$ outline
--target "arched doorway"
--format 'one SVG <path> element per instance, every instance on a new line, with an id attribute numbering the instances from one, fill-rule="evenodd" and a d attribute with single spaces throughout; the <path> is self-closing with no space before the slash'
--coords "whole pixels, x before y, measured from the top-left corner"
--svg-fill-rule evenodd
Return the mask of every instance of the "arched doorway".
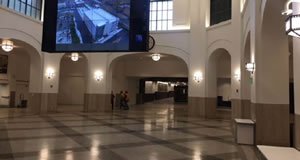
<path id="1" fill-rule="evenodd" d="M 67 112 L 76 112 L 83 111 L 84 101 L 84 94 L 86 93 L 86 89 L 87 67 L 87 58 L 82 54 L 78 55 L 81 57 L 76 61 L 72 61 L 71 58 L 71 54 L 65 54 L 62 58 L 60 64 L 60 70 L 59 89 L 57 103 L 58 101 L 58 111 Z"/>
<path id="2" fill-rule="evenodd" d="M 1 48 L 0 53 L 1 58 L 0 63 L 1 70 L 0 77 L 0 106 L 7 108 L 27 108 L 27 111 L 36 112 L 40 109 L 33 107 L 38 107 L 28 104 L 33 101 L 30 94 L 34 93 L 38 93 L 41 89 L 42 68 L 41 65 L 41 57 L 38 51 L 31 45 L 21 40 L 15 39 L 10 39 L 14 44 L 14 49 L 10 52 L 4 52 Z M 0 38 L 1 43 L 3 39 Z"/>
<path id="3" fill-rule="evenodd" d="M 209 107 L 214 107 L 216 110 L 216 114 L 217 118 L 231 119 L 231 56 L 228 51 L 222 48 L 216 50 L 210 55 L 208 63 L 208 94 L 210 98 L 215 98 L 215 106 L 211 106 Z"/>
<path id="4" fill-rule="evenodd" d="M 118 94 L 121 91 L 128 91 L 130 96 L 130 105 L 141 104 L 147 102 L 155 101 L 159 99 L 169 98 L 171 99 L 174 95 L 174 88 L 179 85 L 187 87 L 188 77 L 188 69 L 187 65 L 184 60 L 178 57 L 168 54 L 161 53 L 161 59 L 156 62 L 152 60 L 151 53 L 138 53 L 136 54 L 128 54 L 114 59 L 110 65 L 111 90 Z M 184 93 L 187 95 L 187 88 Z M 116 105 L 118 105 L 118 95 L 117 100 Z"/>

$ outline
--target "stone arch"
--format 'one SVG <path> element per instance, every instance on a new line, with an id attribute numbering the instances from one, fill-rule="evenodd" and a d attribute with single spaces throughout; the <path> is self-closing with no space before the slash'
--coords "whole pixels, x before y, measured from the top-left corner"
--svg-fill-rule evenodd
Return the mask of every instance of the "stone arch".
<path id="1" fill-rule="evenodd" d="M 232 77 L 231 79 L 232 69 L 231 67 L 232 63 L 232 57 L 230 53 L 227 49 L 221 48 L 217 48 L 212 53 L 211 52 L 207 62 L 206 83 L 206 95 L 208 98 L 210 102 L 209 106 L 211 113 L 214 117 L 216 116 L 219 118 L 230 118 L 231 116 L 230 111 L 231 113 L 231 100 L 232 96 L 231 92 L 232 88 Z M 219 112 L 220 111 L 216 108 L 223 106 L 224 103 L 224 107 L 228 108 L 228 110 L 226 110 L 226 114 L 220 117 L 217 116 Z M 221 97 L 222 99 L 219 98 Z"/>
<path id="2" fill-rule="evenodd" d="M 231 57 L 232 55 L 232 42 L 228 40 L 224 39 L 221 39 L 217 40 L 211 43 L 208 47 L 208 59 L 209 61 L 209 57 L 217 50 L 221 48 L 226 50 L 230 55 Z"/>
<path id="3" fill-rule="evenodd" d="M 110 64 L 107 68 L 107 87 L 106 89 L 108 93 L 112 90 L 115 92 L 119 92 L 120 89 L 131 89 L 129 88 L 123 87 L 125 86 L 132 82 L 143 78 L 160 77 L 166 77 L 167 75 L 167 78 L 174 77 L 179 78 L 188 77 L 189 69 L 187 62 L 183 59 L 173 54 L 168 54 L 164 52 L 157 52 L 160 53 L 165 57 L 162 57 L 161 61 L 157 62 L 153 62 L 151 58 L 151 53 L 147 53 L 143 52 L 145 53 L 132 53 L 120 55 L 120 54 L 116 55 L 112 55 L 115 56 L 114 60 L 110 62 Z M 131 58 L 140 58 L 142 57 L 143 58 L 141 62 L 138 61 L 141 59 L 137 59 L 136 64 L 134 60 L 134 63 L 139 66 L 142 66 L 143 64 L 148 65 L 148 69 L 138 70 L 135 72 L 139 74 L 133 74 L 133 72 L 125 72 L 129 74 L 130 75 L 116 76 L 120 73 L 115 71 L 118 67 L 119 69 L 122 64 L 124 61 L 127 67 L 127 62 L 131 60 Z M 168 66 L 170 65 L 173 66 L 180 66 L 180 67 L 176 69 L 167 66 L 164 70 L 162 66 L 162 70 L 163 71 L 157 70 L 153 70 L 153 72 L 149 70 L 149 66 L 153 66 L 154 68 L 157 66 L 153 63 L 157 63 L 159 64 L 156 64 L 160 66 L 165 63 Z M 132 67 L 130 64 L 128 67 L 132 69 Z M 131 97 L 132 100 L 135 97 Z M 127 82 L 125 83 L 123 85 L 123 82 Z M 138 73 L 143 73 L 144 74 L 140 74 Z M 163 58 L 166 57 L 166 59 Z M 167 74 L 170 73 L 170 75 Z M 131 79 L 134 78 L 136 79 Z"/>
<path id="4" fill-rule="evenodd" d="M 27 51 L 29 55 L 31 60 L 30 75 L 30 83 L 29 88 L 30 92 L 39 93 L 41 93 L 42 89 L 42 85 L 43 65 L 43 56 L 41 50 L 41 43 L 38 39 L 31 35 L 27 33 L 20 30 L 9 28 L 0 28 L 0 39 L 10 39 L 14 41 L 18 41 L 22 43 L 25 46 L 23 46 Z M 35 76 L 39 75 L 39 77 Z"/>
<path id="5" fill-rule="evenodd" d="M 27 33 L 20 30 L 9 28 L 0 28 L 0 38 L 6 39 L 4 38 L 10 39 L 14 39 L 19 40 L 25 42 L 30 45 L 42 56 L 41 51 L 41 44 L 42 44 L 38 39 L 31 35 Z"/>
<path id="6" fill-rule="evenodd" d="M 171 55 L 179 58 L 183 60 L 187 65 L 189 68 L 189 53 L 186 51 L 179 48 L 169 46 L 157 45 L 151 52 L 157 53 L 161 53 Z M 112 62 L 116 59 L 123 56 L 127 55 L 136 54 L 145 54 L 145 52 L 141 52 L 139 53 L 135 52 L 132 52 L 128 53 L 114 53 L 109 55 L 108 58 L 108 66 L 111 66 Z"/>
<path id="7" fill-rule="evenodd" d="M 87 91 L 88 65 L 88 59 L 84 54 L 80 53 L 79 52 L 79 57 L 80 57 L 78 61 L 74 62 L 70 59 L 71 53 L 66 53 L 61 57 L 59 65 L 59 85 L 57 99 L 57 104 L 59 107 L 58 106 L 57 110 L 66 111 L 83 111 L 85 102 L 84 101 L 84 97 Z"/>
<path id="8" fill-rule="evenodd" d="M 29 87 L 29 92 L 32 93 L 41 93 L 42 89 L 42 84 L 43 66 L 43 61 L 42 57 L 40 53 L 34 46 L 23 39 L 17 39 L 15 38 L 19 36 L 15 36 L 10 38 L 9 39 L 13 41 L 16 49 L 21 49 L 25 51 L 28 55 L 30 59 L 30 64 Z M 0 41 L 3 41 L 1 40 L 6 39 L 6 37 L 0 37 Z M 12 53 L 14 51 L 13 49 Z"/>
<path id="9" fill-rule="evenodd" d="M 17 54 L 21 53 L 25 53 L 28 58 L 29 61 L 25 60 L 27 61 L 29 66 L 28 71 L 29 71 L 28 76 L 28 84 L 27 88 L 21 87 L 23 89 L 19 90 L 16 86 L 17 84 L 16 78 L 11 78 L 16 80 L 10 81 L 14 83 L 13 84 L 12 90 L 14 91 L 16 96 L 21 96 L 22 93 L 23 97 L 23 100 L 27 100 L 28 102 L 28 107 L 27 111 L 31 112 L 35 112 L 39 110 L 40 105 L 36 105 L 40 100 L 39 94 L 42 93 L 43 69 L 43 58 L 39 50 L 36 49 L 37 43 L 34 42 L 34 38 L 33 38 L 29 36 L 28 39 L 25 38 L 20 35 L 16 35 L 20 32 L 17 32 L 3 33 L 3 30 L 0 29 L 0 41 L 1 43 L 3 39 L 8 39 L 14 42 L 15 47 L 12 51 L 11 53 L 7 53 L 8 55 L 10 54 L 14 54 L 15 51 Z M 27 83 L 27 78 L 23 80 L 22 82 L 23 78 L 18 81 L 19 85 L 23 85 Z M 17 64 L 13 67 L 17 70 L 21 66 Z M 22 77 L 23 77 L 28 74 L 24 72 L 22 73 L 24 73 Z M 12 105 L 17 105 L 14 103 L 12 103 Z M 19 62 L 17 63 L 21 63 L 23 62 Z M 28 94 L 28 96 L 24 96 Z M 21 97 L 17 97 L 20 98 L 21 100 Z M 27 69 L 24 70 L 27 71 Z"/>
<path id="10" fill-rule="evenodd" d="M 225 54 L 228 59 L 229 56 L 230 60 L 229 68 L 226 68 L 230 70 L 230 74 L 228 74 L 229 78 L 231 78 L 231 63 L 232 57 L 230 53 L 227 49 L 223 48 L 217 48 L 211 53 L 208 59 L 207 72 L 207 96 L 210 97 L 216 97 L 216 87 L 217 81 L 216 83 L 217 75 L 217 61 L 220 56 Z"/>

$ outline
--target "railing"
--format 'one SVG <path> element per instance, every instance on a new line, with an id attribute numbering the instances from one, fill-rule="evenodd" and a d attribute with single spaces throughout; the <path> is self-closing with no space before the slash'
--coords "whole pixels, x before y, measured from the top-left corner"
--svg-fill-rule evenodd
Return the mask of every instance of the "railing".
<path id="1" fill-rule="evenodd" d="M 42 0 L 0 0 L 0 5 L 14 10 L 18 12 L 31 17 L 38 20 L 41 20 L 41 16 Z"/>

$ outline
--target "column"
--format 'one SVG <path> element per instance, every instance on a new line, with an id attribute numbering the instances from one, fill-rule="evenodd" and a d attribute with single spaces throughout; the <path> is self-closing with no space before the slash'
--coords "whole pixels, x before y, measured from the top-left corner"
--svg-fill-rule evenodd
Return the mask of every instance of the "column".
<path id="1" fill-rule="evenodd" d="M 232 33 L 234 33 L 234 35 L 232 38 L 233 46 L 231 56 L 232 54 L 231 61 L 231 92 L 232 112 L 232 118 L 242 118 L 243 102 L 241 98 L 241 67 L 244 67 L 241 65 L 242 43 L 242 31 L 241 12 L 240 8 L 241 4 L 240 5 L 241 1 L 232 1 Z"/>
<path id="2" fill-rule="evenodd" d="M 110 100 L 110 77 L 109 70 L 107 62 L 107 53 L 88 53 L 90 54 L 85 54 L 88 60 L 88 67 L 87 90 L 84 101 L 84 111 L 87 112 L 93 112 L 98 111 L 100 112 L 111 111 Z"/>
<path id="3" fill-rule="evenodd" d="M 252 105 L 254 109 L 254 114 L 253 118 L 256 122 L 256 144 L 261 145 L 290 146 L 290 124 L 289 101 L 289 64 L 288 41 L 287 37 L 285 34 L 285 18 L 281 14 L 285 1 L 280 1 L 276 2 L 272 1 L 267 1 L 265 7 L 263 15 L 263 19 L 257 19 L 254 21 L 255 31 L 255 37 L 251 37 L 253 45 L 250 52 L 255 55 L 254 59 L 256 64 L 256 68 L 254 78 Z M 261 17 L 261 4 L 255 1 L 256 2 L 251 2 L 253 5 L 255 13 L 251 15 L 251 18 Z M 276 17 L 274 18 L 268 18 L 270 17 Z M 260 21 L 262 22 L 260 26 Z"/>
<path id="4" fill-rule="evenodd" d="M 56 112 L 57 110 L 57 98 L 59 86 L 60 66 L 60 62 L 63 55 L 64 54 L 52 54 L 44 53 L 43 77 L 42 92 L 40 95 L 41 101 L 40 99 L 41 106 L 40 113 Z"/>
<path id="5" fill-rule="evenodd" d="M 205 17 L 207 16 L 207 9 L 209 6 L 209 0 L 191 0 L 190 3 L 191 16 L 190 43 L 191 44 L 190 49 L 189 84 L 189 96 L 188 103 L 189 111 L 190 115 L 195 116 L 199 116 L 209 118 L 215 117 L 215 108 L 209 107 L 211 103 L 216 103 L 215 99 L 211 98 L 205 98 L 205 83 L 206 79 L 205 74 L 205 64 L 207 48 L 203 46 L 207 46 L 206 37 L 206 24 L 209 18 Z M 201 80 L 197 81 L 194 80 L 194 76 L 198 76 Z"/>

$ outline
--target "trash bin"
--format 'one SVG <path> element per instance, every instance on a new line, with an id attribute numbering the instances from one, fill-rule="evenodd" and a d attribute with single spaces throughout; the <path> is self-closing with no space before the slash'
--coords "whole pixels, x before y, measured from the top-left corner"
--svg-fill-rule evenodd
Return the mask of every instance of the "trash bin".
<path id="1" fill-rule="evenodd" d="M 254 134 L 255 122 L 249 119 L 235 119 L 236 127 L 236 142 L 239 144 L 253 145 L 254 143 Z"/>
<path id="2" fill-rule="evenodd" d="M 21 108 L 26 108 L 27 106 L 27 100 L 21 100 Z"/>

